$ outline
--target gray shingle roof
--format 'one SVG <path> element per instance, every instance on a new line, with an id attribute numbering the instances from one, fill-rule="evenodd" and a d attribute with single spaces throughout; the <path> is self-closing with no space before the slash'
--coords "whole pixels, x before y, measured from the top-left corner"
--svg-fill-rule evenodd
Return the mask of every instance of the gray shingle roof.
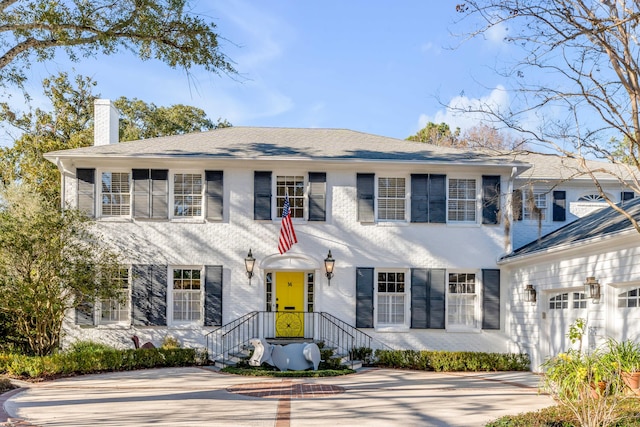
<path id="1" fill-rule="evenodd" d="M 612 208 L 608 207 L 596 211 L 548 234 L 534 241 L 515 250 L 509 254 L 502 257 L 501 260 L 508 260 L 517 257 L 535 254 L 547 251 L 554 248 L 569 246 L 574 246 L 578 243 L 583 243 L 591 239 L 624 232 L 633 229 L 631 222 L 624 216 Z M 623 209 L 633 217 L 640 221 L 640 197 L 624 202 Z"/>
<path id="2" fill-rule="evenodd" d="M 283 159 L 362 160 L 425 162 L 451 162 L 514 165 L 525 167 L 524 163 L 501 157 L 475 151 L 468 151 L 374 135 L 345 129 L 237 127 L 231 127 L 205 132 L 155 138 L 102 146 L 96 146 L 51 152 L 44 157 L 51 160 L 58 158 L 121 157 L 137 158 L 146 157 L 206 158 L 211 157 L 237 159 L 256 159 L 260 158 Z"/>

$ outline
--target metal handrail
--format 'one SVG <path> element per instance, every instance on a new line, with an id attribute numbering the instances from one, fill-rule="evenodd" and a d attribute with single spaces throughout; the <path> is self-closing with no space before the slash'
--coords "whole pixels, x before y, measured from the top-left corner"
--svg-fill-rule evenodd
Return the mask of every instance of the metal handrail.
<path id="1" fill-rule="evenodd" d="M 327 312 L 298 312 L 288 311 L 282 312 L 252 311 L 212 331 L 206 335 L 207 348 L 210 360 L 227 360 L 230 354 L 239 353 L 250 346 L 249 341 L 254 338 L 276 338 L 276 323 L 282 315 L 286 313 L 290 322 L 300 328 L 293 330 L 297 338 L 302 338 L 324 343 L 325 345 L 334 349 L 338 355 L 349 359 L 352 350 L 362 347 L 370 348 L 374 340 L 378 347 L 389 349 L 392 348 L 355 327 Z M 278 337 L 284 339 L 287 337 Z"/>

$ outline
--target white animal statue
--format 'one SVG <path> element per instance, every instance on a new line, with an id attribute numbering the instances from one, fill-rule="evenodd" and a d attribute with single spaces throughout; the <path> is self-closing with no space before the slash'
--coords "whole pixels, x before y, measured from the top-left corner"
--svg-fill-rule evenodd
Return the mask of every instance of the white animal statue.
<path id="1" fill-rule="evenodd" d="M 265 363 L 277 367 L 280 371 L 293 370 L 305 370 L 310 368 L 317 371 L 321 358 L 319 347 L 314 343 L 297 343 L 285 345 L 272 345 L 260 338 L 255 338 L 250 340 L 250 344 L 255 348 L 252 356 L 249 361 L 249 366 L 259 366 Z"/>

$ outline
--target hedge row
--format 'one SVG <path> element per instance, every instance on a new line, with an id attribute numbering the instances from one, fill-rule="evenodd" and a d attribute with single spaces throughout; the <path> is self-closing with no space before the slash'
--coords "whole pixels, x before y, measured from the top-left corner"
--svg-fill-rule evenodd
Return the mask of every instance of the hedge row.
<path id="1" fill-rule="evenodd" d="M 456 352 L 442 351 L 389 350 L 375 350 L 376 366 L 392 368 L 434 371 L 530 371 L 530 360 L 527 354 L 507 353 Z"/>
<path id="2" fill-rule="evenodd" d="M 112 371 L 121 371 L 160 367 L 192 366 L 198 364 L 202 364 L 205 358 L 201 351 L 194 349 L 168 349 L 156 348 L 158 349 L 120 350 L 113 349 L 98 351 L 78 351 L 61 353 L 48 356 L 29 356 L 14 354 L 0 354 L 0 373 L 17 378 L 44 378 Z"/>

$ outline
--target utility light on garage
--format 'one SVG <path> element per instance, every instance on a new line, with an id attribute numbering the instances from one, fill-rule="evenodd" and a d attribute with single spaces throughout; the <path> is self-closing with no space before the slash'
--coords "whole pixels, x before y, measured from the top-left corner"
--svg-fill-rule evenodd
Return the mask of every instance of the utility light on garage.
<path id="1" fill-rule="evenodd" d="M 525 302 L 529 302 L 533 305 L 536 303 L 537 299 L 537 294 L 535 288 L 530 284 L 529 284 L 525 286 L 525 293 L 524 298 Z"/>
<path id="2" fill-rule="evenodd" d="M 586 281 L 584 285 L 584 292 L 586 297 L 592 299 L 594 303 L 599 302 L 601 295 L 601 287 L 599 283 L 595 277 L 587 277 Z"/>

